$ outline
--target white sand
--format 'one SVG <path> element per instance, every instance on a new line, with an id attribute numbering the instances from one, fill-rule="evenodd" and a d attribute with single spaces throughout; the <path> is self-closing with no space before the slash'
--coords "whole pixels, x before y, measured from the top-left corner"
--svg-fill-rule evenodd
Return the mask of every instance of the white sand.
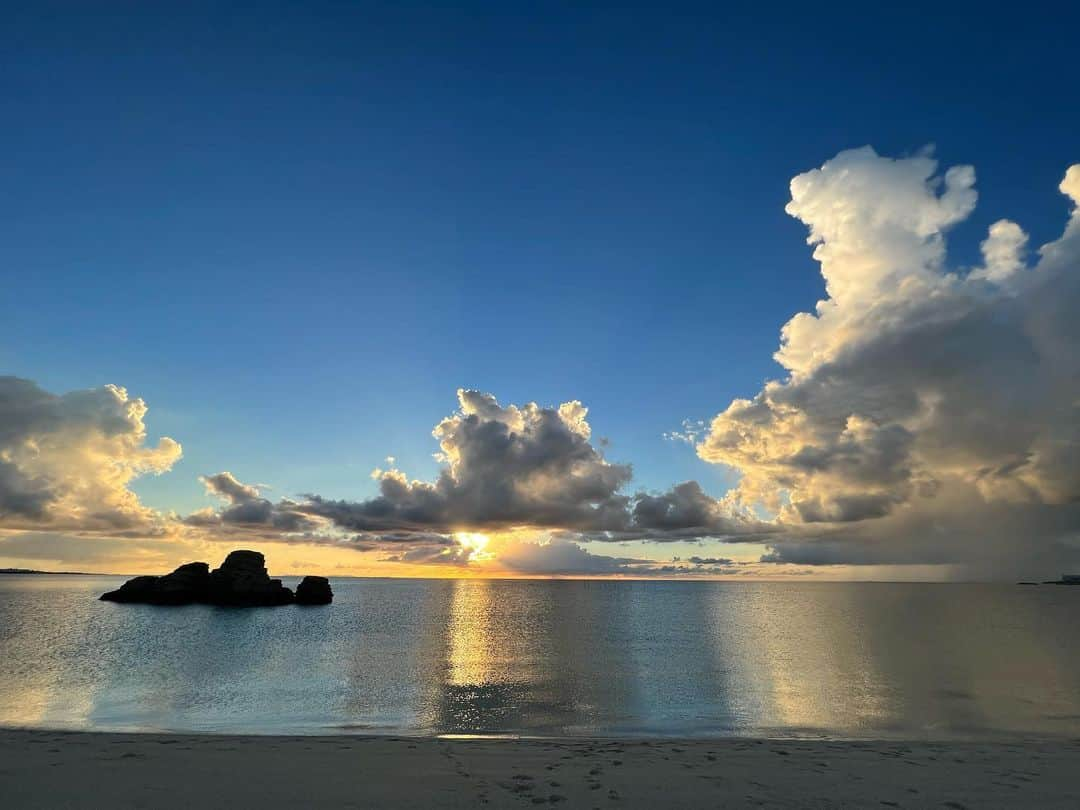
<path id="1" fill-rule="evenodd" d="M 959 808 L 1022 807 L 1080 808 L 1080 741 L 996 743 L 854 742 L 722 740 L 704 741 L 636 740 L 458 740 L 357 737 L 259 737 L 0 731 L 0 808 L 292 808 L 520 808 L 549 804 L 570 808 L 813 807 L 938 807 Z"/>

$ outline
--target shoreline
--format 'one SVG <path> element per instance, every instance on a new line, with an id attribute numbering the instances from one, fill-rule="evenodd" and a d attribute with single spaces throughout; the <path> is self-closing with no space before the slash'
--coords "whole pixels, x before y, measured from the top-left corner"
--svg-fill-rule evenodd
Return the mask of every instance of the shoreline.
<path id="1" fill-rule="evenodd" d="M 117 727 L 17 725 L 0 722 L 0 734 L 43 734 L 128 737 L 137 739 L 146 737 L 272 740 L 376 740 L 415 741 L 558 743 L 620 744 L 630 746 L 640 743 L 673 744 L 738 743 L 882 744 L 945 746 L 956 745 L 1080 745 L 1080 728 L 1075 733 L 1063 734 L 979 731 L 968 734 L 955 733 L 938 736 L 898 733 L 891 735 L 848 736 L 815 730 L 802 733 L 771 733 L 771 729 L 760 729 L 745 733 L 727 732 L 713 734 L 667 733 L 658 731 L 576 734 L 505 732 L 437 732 L 422 728 L 342 725 L 299 727 L 280 727 L 273 730 L 242 728 L 231 730 L 155 727 Z"/>
<path id="2" fill-rule="evenodd" d="M 6 808 L 67 807 L 317 807 L 435 808 L 560 806 L 613 808 L 692 807 L 929 807 L 1074 807 L 1080 805 L 1080 739 L 995 741 L 613 738 L 466 738 L 381 736 L 352 734 L 307 736 L 145 733 L 0 729 L 0 804 Z"/>

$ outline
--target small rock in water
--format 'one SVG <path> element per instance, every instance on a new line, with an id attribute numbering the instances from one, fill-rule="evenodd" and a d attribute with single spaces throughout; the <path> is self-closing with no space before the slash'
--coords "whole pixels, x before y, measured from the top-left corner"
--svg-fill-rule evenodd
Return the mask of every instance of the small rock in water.
<path id="1" fill-rule="evenodd" d="M 333 595 L 331 587 L 326 577 L 309 575 L 304 577 L 297 587 L 295 598 L 296 603 L 300 605 L 324 605 L 332 603 Z"/>

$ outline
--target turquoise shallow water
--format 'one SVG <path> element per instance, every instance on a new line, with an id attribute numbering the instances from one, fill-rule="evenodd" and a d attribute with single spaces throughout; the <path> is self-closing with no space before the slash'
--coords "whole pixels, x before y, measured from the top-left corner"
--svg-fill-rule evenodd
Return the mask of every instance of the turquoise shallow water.
<path id="1" fill-rule="evenodd" d="M 202 606 L 167 608 L 101 603 L 96 595 L 117 585 L 121 578 L 0 575 L 0 725 L 111 730 L 177 730 L 205 732 L 598 735 L 905 737 L 1080 736 L 1080 588 L 920 584 L 335 580 L 335 604 L 326 608 L 225 609 Z"/>

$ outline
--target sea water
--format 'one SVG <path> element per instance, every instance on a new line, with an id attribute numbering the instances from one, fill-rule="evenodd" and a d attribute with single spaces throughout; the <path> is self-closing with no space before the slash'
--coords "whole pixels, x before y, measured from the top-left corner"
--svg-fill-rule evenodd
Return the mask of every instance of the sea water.
<path id="1" fill-rule="evenodd" d="M 0 575 L 0 726 L 210 732 L 633 736 L 806 736 L 839 738 L 1080 737 L 1080 587 L 956 584 L 435 580 L 335 579 L 333 606 L 244 609 L 198 606 L 171 608 L 99 602 L 96 596 L 119 585 L 121 578 L 90 576 Z"/>

